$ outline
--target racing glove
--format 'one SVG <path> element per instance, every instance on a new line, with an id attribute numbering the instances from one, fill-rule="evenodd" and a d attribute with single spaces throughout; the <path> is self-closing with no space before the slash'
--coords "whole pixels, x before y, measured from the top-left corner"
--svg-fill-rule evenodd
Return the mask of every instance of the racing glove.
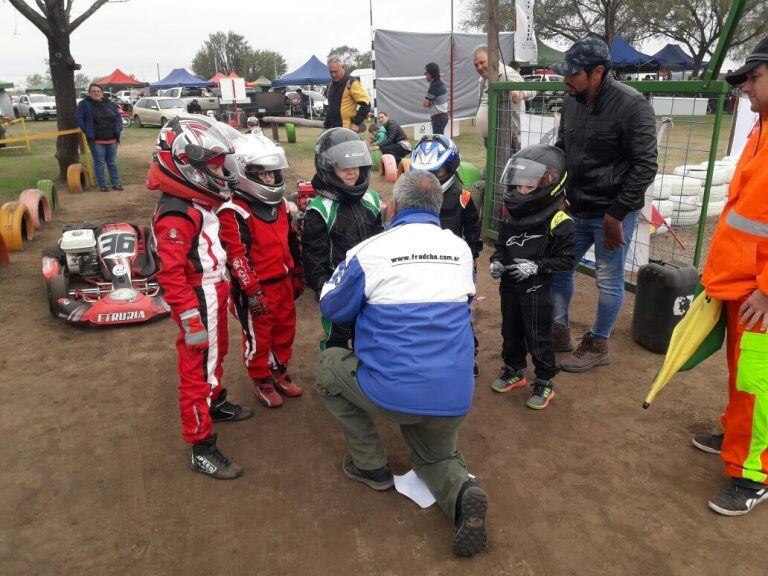
<path id="1" fill-rule="evenodd" d="M 505 272 L 505 268 L 503 264 L 497 260 L 493 260 L 490 265 L 490 273 L 493 279 L 500 279 Z"/>
<path id="2" fill-rule="evenodd" d="M 249 310 L 253 316 L 267 315 L 269 312 L 263 291 L 260 289 L 253 295 L 248 297 L 247 302 Z"/>
<path id="3" fill-rule="evenodd" d="M 535 262 L 525 259 L 514 258 L 515 264 L 511 265 L 508 270 L 513 279 L 518 282 L 522 281 L 530 277 L 535 276 L 538 272 L 538 266 Z"/>
<path id="4" fill-rule="evenodd" d="M 188 310 L 181 314 L 180 318 L 184 332 L 185 344 L 188 350 L 199 352 L 205 351 L 209 347 L 208 340 L 208 332 L 201 320 L 199 311 L 197 308 Z"/>

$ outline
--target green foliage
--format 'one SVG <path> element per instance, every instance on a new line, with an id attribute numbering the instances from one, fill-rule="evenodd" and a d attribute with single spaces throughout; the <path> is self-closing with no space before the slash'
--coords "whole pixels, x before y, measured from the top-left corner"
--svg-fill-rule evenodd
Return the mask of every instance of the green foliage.
<path id="1" fill-rule="evenodd" d="M 91 83 L 91 79 L 86 74 L 82 73 L 76 73 L 74 77 L 74 81 L 76 90 L 81 91 L 85 91 Z"/>
<path id="2" fill-rule="evenodd" d="M 278 52 L 267 50 L 253 49 L 243 36 L 232 31 L 225 33 L 220 31 L 211 34 L 194 56 L 191 68 L 198 77 L 205 79 L 212 77 L 218 72 L 227 74 L 233 71 L 243 78 L 254 79 L 262 75 L 272 80 L 286 72 L 287 66 L 283 56 Z"/>
<path id="3" fill-rule="evenodd" d="M 349 72 L 350 71 L 359 68 L 371 68 L 372 62 L 372 54 L 370 50 L 362 53 L 356 48 L 345 45 L 331 49 L 329 52 L 327 58 L 334 56 L 341 58 Z"/>

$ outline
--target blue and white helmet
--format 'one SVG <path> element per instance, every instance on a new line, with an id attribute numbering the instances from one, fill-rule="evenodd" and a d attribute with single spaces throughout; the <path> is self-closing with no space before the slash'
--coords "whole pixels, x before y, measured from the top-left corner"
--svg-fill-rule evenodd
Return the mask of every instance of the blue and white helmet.
<path id="1" fill-rule="evenodd" d="M 460 164 L 460 157 L 458 147 L 450 138 L 444 135 L 423 136 L 412 153 L 410 170 L 426 170 L 437 176 L 443 192 L 447 191 L 455 181 L 457 170 Z M 446 168 L 446 173 L 439 177 L 437 171 L 441 168 Z"/>

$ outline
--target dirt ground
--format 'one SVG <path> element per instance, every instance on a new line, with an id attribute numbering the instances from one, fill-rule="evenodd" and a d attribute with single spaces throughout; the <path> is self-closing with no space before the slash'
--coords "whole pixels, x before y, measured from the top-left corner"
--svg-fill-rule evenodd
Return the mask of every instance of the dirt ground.
<path id="1" fill-rule="evenodd" d="M 355 574 L 612 575 L 758 574 L 764 565 L 766 508 L 742 518 L 723 518 L 709 512 L 705 501 L 725 485 L 720 459 L 693 449 L 689 437 L 714 425 L 725 401 L 725 360 L 720 354 L 697 371 L 678 377 L 647 412 L 640 405 L 662 358 L 634 345 L 629 332 L 633 299 L 628 298 L 611 342 L 613 364 L 582 375 L 559 375 L 556 399 L 544 413 L 525 409 L 525 391 L 497 395 L 487 387 L 500 366 L 499 303 L 494 281 L 481 272 L 475 316 L 482 351 L 474 405 L 461 432 L 460 445 L 470 468 L 489 495 L 489 550 L 473 559 L 455 559 L 450 552 L 452 528 L 436 507 L 423 510 L 394 491 L 379 493 L 345 479 L 339 468 L 345 449 L 341 432 L 313 389 L 313 370 L 320 333 L 317 305 L 310 293 L 299 299 L 299 327 L 292 371 L 307 393 L 272 412 L 256 404 L 239 357 L 239 334 L 234 321 L 230 323 L 230 353 L 225 362 L 225 382 L 232 398 L 254 407 L 255 417 L 242 423 L 218 425 L 222 449 L 246 469 L 243 478 L 230 483 L 216 482 L 187 470 L 188 449 L 180 439 L 172 321 L 111 330 L 78 329 L 49 317 L 39 269 L 41 248 L 55 241 L 63 223 L 97 218 L 147 222 L 157 197 L 136 181 L 122 193 L 64 194 L 54 220 L 0 272 L 0 381 L 4 397 L 0 427 L 4 471 L 0 478 L 0 573 L 12 575 L 196 574 L 333 575 Z M 580 277 L 572 310 L 576 333 L 586 330 L 594 313 L 596 294 L 592 279 Z M 394 426 L 381 422 L 382 437 L 395 474 L 409 470 L 408 453 Z M 121 154 L 148 154 L 148 150 L 125 147 Z M 479 269 L 486 269 L 488 247 Z"/>

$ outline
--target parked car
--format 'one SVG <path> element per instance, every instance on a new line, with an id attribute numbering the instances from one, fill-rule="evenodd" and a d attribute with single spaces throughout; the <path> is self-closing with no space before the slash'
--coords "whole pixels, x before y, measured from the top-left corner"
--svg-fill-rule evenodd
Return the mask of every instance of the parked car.
<path id="1" fill-rule="evenodd" d="M 217 96 L 205 88 L 197 87 L 179 87 L 158 91 L 159 96 L 181 99 L 185 102 L 185 106 L 196 99 L 201 107 L 204 113 L 209 110 L 218 110 L 220 106 L 219 99 Z"/>
<path id="2" fill-rule="evenodd" d="M 55 97 L 43 94 L 24 94 L 19 97 L 16 113 L 18 117 L 22 117 L 29 118 L 33 120 L 46 120 L 51 117 L 56 117 L 57 111 Z"/>
<path id="3" fill-rule="evenodd" d="M 139 99 L 133 107 L 133 120 L 137 127 L 141 127 L 145 125 L 151 125 L 162 126 L 169 120 L 180 114 L 186 113 L 186 103 L 182 100 L 177 98 L 163 97 L 149 97 Z"/>
<path id="4" fill-rule="evenodd" d="M 527 107 L 530 112 L 539 113 L 551 113 L 561 110 L 563 103 L 563 93 L 546 91 L 544 92 L 538 92 L 534 97 L 527 100 Z M 528 82 L 563 82 L 564 78 L 560 75 L 544 73 L 540 74 L 524 75 L 523 79 Z"/>
<path id="5" fill-rule="evenodd" d="M 312 114 L 317 117 L 323 117 L 327 108 L 327 101 L 323 95 L 319 92 L 310 90 L 303 90 L 304 93 L 310 97 L 312 105 Z M 300 110 L 300 95 L 295 91 L 286 91 L 286 97 L 290 98 L 293 103 L 293 110 Z"/>

